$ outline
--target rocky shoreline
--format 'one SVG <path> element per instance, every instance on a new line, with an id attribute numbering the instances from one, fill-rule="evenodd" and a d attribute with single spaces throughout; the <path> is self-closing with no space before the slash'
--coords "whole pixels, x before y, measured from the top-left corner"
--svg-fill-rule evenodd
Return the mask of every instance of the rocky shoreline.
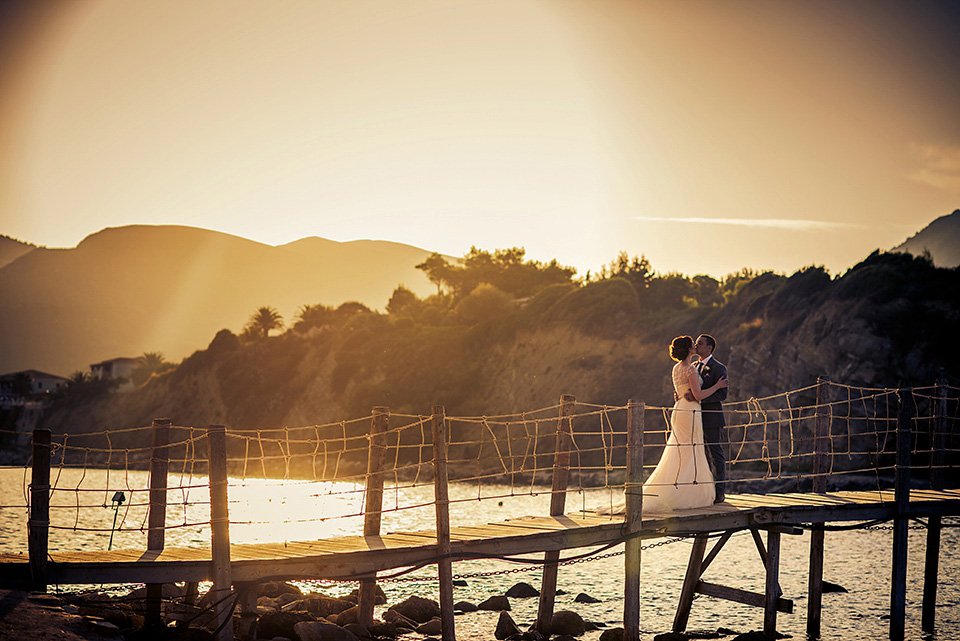
<path id="1" fill-rule="evenodd" d="M 162 624 L 151 626 L 145 624 L 144 611 L 146 588 L 140 588 L 120 597 L 90 592 L 60 595 L 29 593 L 17 590 L 0 590 L 0 639 L 54 639 L 61 641 L 209 641 L 217 628 L 208 594 L 194 601 L 177 585 L 164 584 L 161 610 Z M 357 590 L 341 599 L 318 593 L 305 593 L 290 583 L 272 582 L 249 586 L 257 590 L 255 611 L 242 612 L 236 607 L 233 613 L 234 633 L 237 640 L 304 641 L 391 641 L 403 637 L 413 640 L 437 641 L 441 635 L 440 605 L 432 599 L 411 596 L 386 608 L 370 627 L 357 623 Z M 527 583 L 518 583 L 501 595 L 491 597 L 478 604 L 462 601 L 455 603 L 455 615 L 459 616 L 480 610 L 499 611 L 496 627 L 488 633 L 499 641 L 574 641 L 588 632 L 602 630 L 598 641 L 621 641 L 623 629 L 585 620 L 573 610 L 557 610 L 545 634 L 531 627 L 525 630 L 510 616 L 510 599 L 538 597 L 540 592 Z M 654 641 L 726 638 L 736 641 L 751 641 L 764 638 L 758 631 L 741 633 L 722 627 L 715 630 L 699 630 L 682 633 L 665 632 L 654 636 Z M 575 603 L 591 603 L 597 600 L 582 592 L 575 599 Z M 386 605 L 386 597 L 378 587 L 377 605 Z"/>

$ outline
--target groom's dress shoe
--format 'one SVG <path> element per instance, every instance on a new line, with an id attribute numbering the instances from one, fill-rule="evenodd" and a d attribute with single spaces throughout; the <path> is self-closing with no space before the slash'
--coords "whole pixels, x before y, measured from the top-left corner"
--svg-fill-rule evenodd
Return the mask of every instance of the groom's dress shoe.
<path id="1" fill-rule="evenodd" d="M 721 492 L 717 494 L 714 503 L 716 504 L 723 503 L 725 500 L 725 494 Z"/>

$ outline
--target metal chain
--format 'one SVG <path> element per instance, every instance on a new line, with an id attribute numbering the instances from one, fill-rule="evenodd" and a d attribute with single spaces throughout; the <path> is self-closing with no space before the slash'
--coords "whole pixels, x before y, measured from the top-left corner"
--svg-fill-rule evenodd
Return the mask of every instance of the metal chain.
<path id="1" fill-rule="evenodd" d="M 540 569 L 543 565 L 531 565 L 533 566 L 491 571 L 453 575 L 453 579 L 463 580 L 470 578 L 479 578 L 536 571 Z M 558 566 L 571 565 L 590 562 L 623 555 L 626 551 L 619 551 L 558 562 Z M 378 579 L 378 583 L 392 583 L 438 581 L 436 577 L 397 577 L 395 578 Z M 641 550 L 648 550 L 681 541 L 688 537 L 676 537 L 641 546 Z"/>

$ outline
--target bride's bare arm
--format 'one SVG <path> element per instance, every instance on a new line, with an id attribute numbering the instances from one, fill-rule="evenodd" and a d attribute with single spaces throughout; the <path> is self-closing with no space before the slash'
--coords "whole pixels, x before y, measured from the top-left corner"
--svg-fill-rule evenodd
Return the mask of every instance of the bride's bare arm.
<path id="1" fill-rule="evenodd" d="M 711 387 L 705 389 L 701 389 L 700 382 L 700 378 L 695 368 L 691 367 L 687 377 L 690 384 L 691 392 L 695 399 L 699 401 L 710 396 L 719 389 L 726 388 L 728 384 L 726 376 L 722 378 Z"/>

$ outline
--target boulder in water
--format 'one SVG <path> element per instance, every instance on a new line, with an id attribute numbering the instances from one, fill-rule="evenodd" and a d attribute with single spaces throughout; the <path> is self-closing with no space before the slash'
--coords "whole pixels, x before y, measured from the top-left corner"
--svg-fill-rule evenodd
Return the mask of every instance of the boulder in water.
<path id="1" fill-rule="evenodd" d="M 482 602 L 477 606 L 481 610 L 504 611 L 510 611 L 511 608 L 508 597 L 504 596 L 493 596 Z"/>
<path id="2" fill-rule="evenodd" d="M 454 608 L 463 612 L 474 612 L 479 610 L 477 605 L 467 601 L 459 601 L 454 604 Z"/>
<path id="3" fill-rule="evenodd" d="M 549 625 L 547 632 L 552 635 L 565 635 L 579 636 L 585 633 L 585 623 L 581 616 L 575 612 L 567 610 L 561 610 L 554 613 Z"/>
<path id="4" fill-rule="evenodd" d="M 506 612 L 501 612 L 498 621 L 494 634 L 495 638 L 501 641 L 515 635 L 520 635 L 521 631 L 510 615 Z"/>
<path id="5" fill-rule="evenodd" d="M 520 582 L 511 587 L 505 594 L 506 597 L 525 598 L 536 597 L 540 595 L 540 592 L 530 584 L 524 582 Z"/>
<path id="6" fill-rule="evenodd" d="M 436 617 L 440 617 L 440 607 L 438 603 L 433 600 L 415 596 L 411 596 L 401 602 L 393 605 L 388 609 L 396 611 L 411 621 L 418 623 L 425 623 Z"/>
<path id="7" fill-rule="evenodd" d="M 604 631 L 599 637 L 599 641 L 622 641 L 624 629 L 620 627 L 616 627 Z"/>

